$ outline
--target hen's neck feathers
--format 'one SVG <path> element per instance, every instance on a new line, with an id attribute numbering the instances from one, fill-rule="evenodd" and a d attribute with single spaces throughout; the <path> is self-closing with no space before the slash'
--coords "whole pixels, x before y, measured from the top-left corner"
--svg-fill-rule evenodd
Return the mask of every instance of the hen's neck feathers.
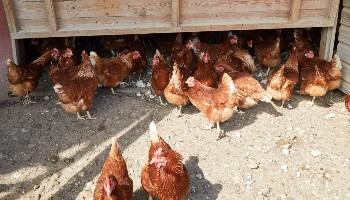
<path id="1" fill-rule="evenodd" d="M 50 60 L 52 51 L 50 51 L 52 50 L 48 51 L 43 54 L 38 58 L 31 63 L 32 64 L 34 64 L 36 66 L 40 65 L 41 66 L 45 65 L 49 60 Z"/>
<path id="2" fill-rule="evenodd" d="M 296 52 L 292 52 L 289 56 L 289 57 L 286 62 L 285 64 L 285 68 L 298 72 L 298 61 L 297 57 Z"/>
<path id="3" fill-rule="evenodd" d="M 175 88 L 180 90 L 181 88 L 181 74 L 177 66 L 174 66 L 172 73 L 171 80 L 170 78 L 170 83 L 172 83 L 175 87 Z"/>
<path id="4" fill-rule="evenodd" d="M 133 66 L 134 58 L 133 60 L 132 53 L 128 53 L 130 54 L 127 54 L 123 56 L 120 57 L 122 62 L 126 64 L 128 68 L 132 68 Z"/>
<path id="5" fill-rule="evenodd" d="M 91 78 L 95 77 L 95 72 L 92 66 L 90 60 L 89 62 L 89 58 L 88 60 L 83 60 L 83 63 L 79 66 L 79 70 L 76 75 L 75 78 Z"/>

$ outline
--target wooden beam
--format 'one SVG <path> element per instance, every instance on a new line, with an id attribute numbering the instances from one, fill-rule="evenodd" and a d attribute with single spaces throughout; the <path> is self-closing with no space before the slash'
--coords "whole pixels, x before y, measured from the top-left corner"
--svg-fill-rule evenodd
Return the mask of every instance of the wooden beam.
<path id="1" fill-rule="evenodd" d="M 179 20 L 180 10 L 179 10 L 180 5 L 179 1 L 181 0 L 172 0 L 172 26 L 177 27 L 179 26 Z"/>
<path id="2" fill-rule="evenodd" d="M 55 10 L 53 1 L 51 0 L 45 0 L 46 9 L 48 20 L 50 31 L 53 32 L 57 30 L 57 26 Z"/>
<path id="3" fill-rule="evenodd" d="M 301 4 L 301 0 L 291 0 L 290 14 L 289 19 L 292 22 L 294 22 L 298 20 L 299 19 Z"/>
<path id="4" fill-rule="evenodd" d="M 139 34 L 162 33 L 190 32 L 213 31 L 243 30 L 264 29 L 289 28 L 319 27 L 329 27 L 333 25 L 333 20 L 305 21 L 300 21 L 293 23 L 288 23 L 288 20 L 284 20 L 277 23 L 270 23 L 248 24 L 231 24 L 227 23 L 219 24 L 217 23 L 213 25 L 211 22 L 199 24 L 181 24 L 181 26 L 174 27 L 170 24 L 164 24 L 164 26 L 155 26 L 151 24 L 149 26 L 139 27 L 111 27 L 98 29 L 82 30 L 87 28 L 84 25 L 81 29 L 79 26 L 74 27 L 74 29 L 69 29 L 61 28 L 57 31 L 53 33 L 46 31 L 42 31 L 24 32 L 12 33 L 11 36 L 13 39 L 36 38 L 64 37 L 83 36 L 110 35 Z"/>
<path id="5" fill-rule="evenodd" d="M 3 0 L 3 4 L 7 20 L 8 26 L 9 26 L 9 30 L 11 33 L 15 33 L 18 32 L 14 10 L 13 1 L 11 0 Z"/>

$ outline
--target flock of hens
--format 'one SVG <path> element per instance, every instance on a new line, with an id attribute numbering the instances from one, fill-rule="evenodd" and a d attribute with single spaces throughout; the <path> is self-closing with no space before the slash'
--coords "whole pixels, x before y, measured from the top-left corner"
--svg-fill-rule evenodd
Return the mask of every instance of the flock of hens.
<path id="1" fill-rule="evenodd" d="M 221 38 L 221 43 L 212 44 L 201 41 L 195 34 L 186 33 L 169 36 L 159 36 L 156 40 L 152 40 L 157 49 L 153 57 L 151 83 L 155 93 L 163 105 L 162 96 L 171 104 L 179 107 L 179 112 L 181 116 L 181 108 L 190 102 L 201 111 L 211 124 L 206 128 L 212 128 L 216 123 L 219 139 L 225 136 L 218 124 L 231 118 L 238 108 L 248 109 L 254 106 L 260 101 L 270 103 L 275 106 L 272 99 L 284 102 L 290 100 L 293 92 L 313 97 L 312 104 L 316 97 L 324 96 L 328 91 L 340 88 L 342 75 L 340 58 L 336 55 L 329 62 L 314 55 L 311 38 L 309 31 L 302 29 L 294 30 L 262 30 L 239 32 L 230 32 Z M 99 86 L 110 88 L 112 93 L 116 94 L 114 88 L 121 84 L 125 84 L 124 80 L 132 74 L 138 72 L 142 75 L 147 67 L 147 60 L 145 54 L 145 44 L 148 36 L 141 39 L 136 37 L 103 38 L 102 43 L 104 48 L 111 50 L 113 57 L 104 57 L 93 51 L 88 54 L 85 50 L 81 51 L 81 59 L 74 56 L 71 49 L 75 49 L 74 39 L 57 40 L 41 44 L 32 39 L 32 45 L 39 47 L 41 56 L 29 64 L 22 66 L 17 66 L 11 59 L 7 60 L 9 88 L 13 95 L 24 97 L 24 104 L 31 103 L 29 95 L 37 86 L 44 69 L 48 66 L 48 72 L 59 101 L 58 104 L 67 112 L 77 114 L 78 119 L 94 119 L 89 112 L 91 108 Z M 149 129 L 151 141 L 148 160 L 142 172 L 141 180 L 144 190 L 152 197 L 156 197 L 162 200 L 181 200 L 185 199 L 189 190 L 189 176 L 180 154 L 174 151 L 158 134 L 156 126 L 152 121 Z M 125 162 L 118 147 L 117 139 L 113 138 L 111 151 L 103 167 L 102 172 L 96 184 L 94 195 L 94 200 L 111 199 L 121 199 L 125 200 L 133 198 L 133 185 L 128 173 Z M 252 74 L 257 69 L 252 55 L 255 55 L 257 63 L 261 66 L 268 68 L 267 73 L 266 90 Z M 345 97 L 345 105 L 350 113 L 350 91 Z M 281 60 L 281 54 L 284 50 L 289 52 L 286 61 Z M 82 116 L 80 112 L 86 112 L 86 116 Z M 296 86 L 299 91 L 293 91 Z"/>

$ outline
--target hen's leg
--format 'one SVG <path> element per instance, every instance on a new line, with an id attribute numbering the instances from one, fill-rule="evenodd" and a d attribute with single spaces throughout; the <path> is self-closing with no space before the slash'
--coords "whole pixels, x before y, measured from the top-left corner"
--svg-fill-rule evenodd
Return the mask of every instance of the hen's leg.
<path id="1" fill-rule="evenodd" d="M 153 200 L 152 196 L 150 196 L 149 195 L 148 200 Z"/>
<path id="2" fill-rule="evenodd" d="M 313 106 L 316 98 L 317 97 L 313 97 L 312 101 L 310 102 L 311 106 Z"/>
<path id="3" fill-rule="evenodd" d="M 78 111 L 77 114 L 77 119 L 84 120 L 86 119 L 82 117 Z"/>
<path id="4" fill-rule="evenodd" d="M 266 73 L 266 75 L 269 75 L 270 69 L 270 67 L 268 67 L 268 69 Z"/>
<path id="5" fill-rule="evenodd" d="M 167 107 L 167 104 L 163 102 L 163 101 L 161 97 L 162 96 L 159 96 L 159 100 L 161 105 L 165 107 Z"/>
<path id="6" fill-rule="evenodd" d="M 87 119 L 92 120 L 93 119 L 98 119 L 96 117 L 92 118 L 92 117 L 89 111 L 86 111 L 87 117 Z"/>
<path id="7" fill-rule="evenodd" d="M 178 117 L 181 117 L 182 115 L 182 111 L 181 113 L 182 108 L 181 104 L 178 108 Z"/>
<path id="8" fill-rule="evenodd" d="M 140 81 L 142 77 L 142 72 L 139 72 L 139 76 L 138 80 Z"/>
<path id="9" fill-rule="evenodd" d="M 281 106 L 283 109 L 285 101 L 283 99 L 282 101 Z"/>
<path id="10" fill-rule="evenodd" d="M 112 55 L 112 57 L 115 57 L 116 55 L 114 51 L 114 50 L 111 49 L 110 51 Z"/>
<path id="11" fill-rule="evenodd" d="M 220 129 L 220 125 L 218 121 L 216 124 L 217 124 L 218 139 L 219 140 L 227 136 L 224 131 Z"/>
<path id="12" fill-rule="evenodd" d="M 113 95 L 117 94 L 116 93 L 113 87 L 110 88 Z"/>

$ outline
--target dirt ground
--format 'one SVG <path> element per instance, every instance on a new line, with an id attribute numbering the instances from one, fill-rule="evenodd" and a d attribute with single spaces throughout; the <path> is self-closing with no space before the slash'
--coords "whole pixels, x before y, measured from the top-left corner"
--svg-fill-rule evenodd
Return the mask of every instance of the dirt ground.
<path id="1" fill-rule="evenodd" d="M 160 134 L 176 150 L 182 154 L 191 178 L 191 189 L 188 198 L 194 200 L 271 199 L 350 199 L 350 128 L 349 115 L 345 110 L 343 103 L 343 94 L 337 91 L 331 92 L 325 97 L 317 100 L 315 106 L 309 106 L 310 97 L 302 97 L 296 94 L 284 109 L 276 109 L 269 104 L 261 103 L 253 109 L 240 111 L 231 119 L 222 125 L 228 136 L 218 142 L 216 130 L 208 131 L 199 128 L 207 122 L 198 110 L 190 105 L 183 108 L 183 117 L 177 117 L 177 111 L 173 106 L 163 107 L 153 99 L 149 99 L 149 88 L 126 88 L 118 89 L 118 95 L 112 95 L 108 89 L 99 89 L 92 112 L 98 119 L 89 121 L 78 121 L 75 115 L 66 114 L 57 103 L 51 87 L 39 88 L 35 98 L 36 103 L 24 108 L 15 97 L 0 104 L 1 117 L 0 122 L 0 199 L 92 199 L 94 186 L 110 146 L 111 136 L 118 136 L 129 171 L 134 182 L 135 200 L 148 199 L 140 187 L 140 173 L 146 161 L 149 146 L 148 125 L 153 119 L 157 124 Z"/>

